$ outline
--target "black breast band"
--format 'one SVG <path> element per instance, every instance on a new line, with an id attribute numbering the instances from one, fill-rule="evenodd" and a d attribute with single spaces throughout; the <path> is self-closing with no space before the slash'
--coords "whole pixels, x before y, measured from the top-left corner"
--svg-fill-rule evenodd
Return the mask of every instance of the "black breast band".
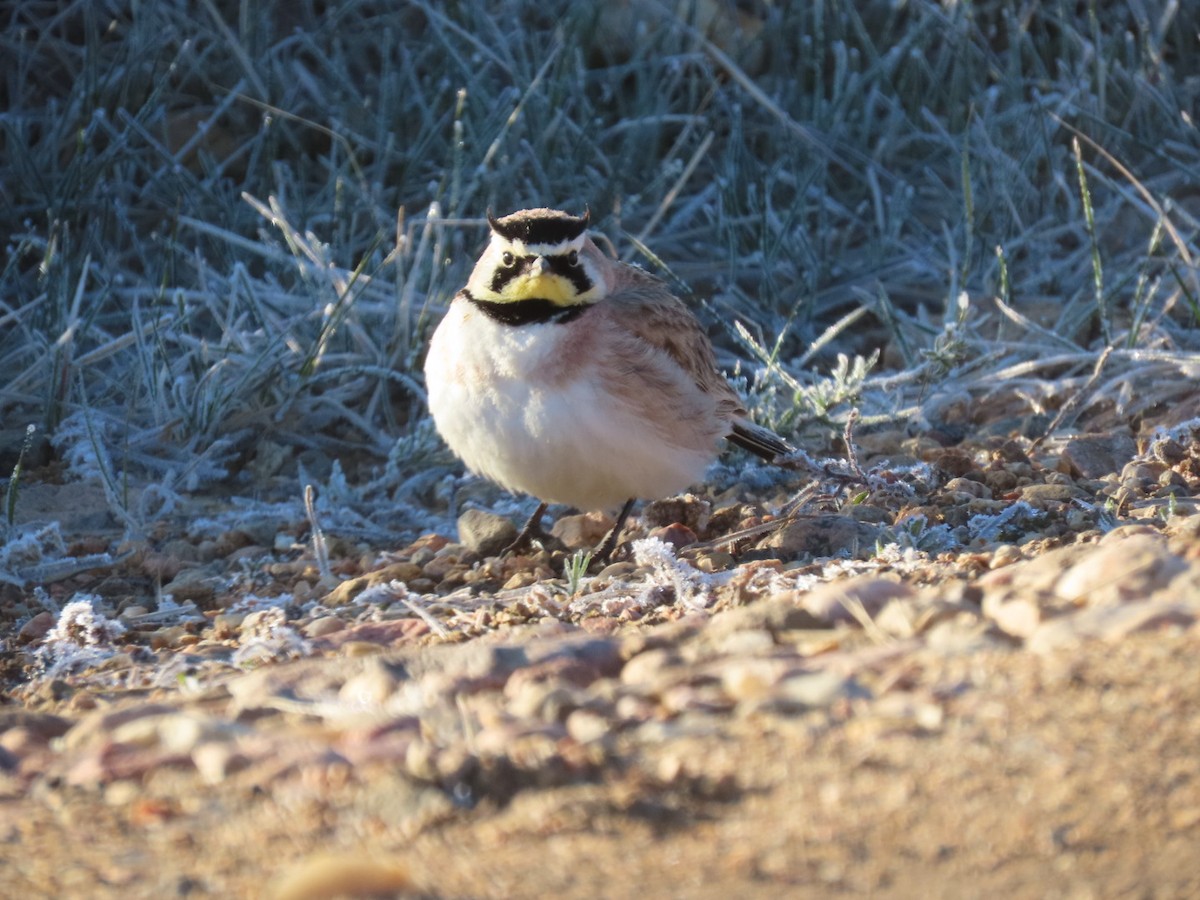
<path id="1" fill-rule="evenodd" d="M 491 319 L 506 325 L 517 327 L 526 325 L 551 322 L 560 324 L 571 321 L 583 313 L 589 304 L 577 304 L 564 307 L 549 300 L 532 298 L 513 302 L 495 302 L 478 299 L 464 291 L 466 298 Z"/>

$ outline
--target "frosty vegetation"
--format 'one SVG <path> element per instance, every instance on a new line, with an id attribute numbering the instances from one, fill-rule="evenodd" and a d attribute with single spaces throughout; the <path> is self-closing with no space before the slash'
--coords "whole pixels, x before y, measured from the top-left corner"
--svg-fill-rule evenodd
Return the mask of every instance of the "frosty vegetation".
<path id="1" fill-rule="evenodd" d="M 164 3 L 13 7 L 4 32 L 0 226 L 8 260 L 0 271 L 0 426 L 21 431 L 31 423 L 51 436 L 66 478 L 97 481 L 126 536 L 141 539 L 187 495 L 218 488 L 241 499 L 196 532 L 304 517 L 304 487 L 328 536 L 393 545 L 430 529 L 448 533 L 464 503 L 513 512 L 519 502 L 463 476 L 436 436 L 425 409 L 420 364 L 430 329 L 474 262 L 486 211 L 547 204 L 591 213 L 617 253 L 672 280 L 710 328 L 720 359 L 758 419 L 805 447 L 832 453 L 853 409 L 860 429 L 963 430 L 977 408 L 1002 408 L 1058 437 L 1152 417 L 1192 399 L 1200 376 L 1200 274 L 1197 270 L 1196 9 L 1175 3 L 1153 18 L 1138 6 L 1101 3 L 1098 9 L 988 2 L 765 4 L 737 30 L 703 4 L 432 3 L 263 6 L 244 16 L 236 5 Z M 23 585 L 65 557 L 54 531 L 17 528 L 10 510 L 1 526 L 0 579 Z M 950 548 L 964 536 L 897 533 L 898 548 Z M 1004 527 L 983 517 L 966 540 Z M 773 478 L 733 460 L 741 477 Z"/>

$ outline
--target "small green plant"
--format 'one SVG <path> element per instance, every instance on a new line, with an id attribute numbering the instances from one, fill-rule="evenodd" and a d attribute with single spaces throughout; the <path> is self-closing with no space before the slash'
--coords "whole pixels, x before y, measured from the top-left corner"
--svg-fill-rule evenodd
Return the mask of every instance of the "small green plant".
<path id="1" fill-rule="evenodd" d="M 564 567 L 564 576 L 568 593 L 572 596 L 578 596 L 584 578 L 587 573 L 594 554 L 589 550 L 579 550 L 567 558 Z"/>
<path id="2" fill-rule="evenodd" d="M 11 530 L 15 523 L 15 515 L 24 458 L 30 450 L 36 429 L 35 425 L 31 424 L 26 427 L 25 437 L 5 493 L 5 518 L 7 529 Z"/>
<path id="3" fill-rule="evenodd" d="M 1165 524 L 1175 517 L 1178 513 L 1176 495 L 1175 493 L 1168 494 L 1166 504 L 1158 508 L 1158 516 Z"/>

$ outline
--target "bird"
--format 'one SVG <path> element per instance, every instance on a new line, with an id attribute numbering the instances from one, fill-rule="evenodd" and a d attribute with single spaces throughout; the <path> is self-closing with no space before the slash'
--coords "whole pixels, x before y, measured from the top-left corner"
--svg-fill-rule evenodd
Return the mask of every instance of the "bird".
<path id="1" fill-rule="evenodd" d="M 489 238 L 464 287 L 455 294 L 430 340 L 424 367 L 429 409 L 439 434 L 470 471 L 516 493 L 531 495 L 541 502 L 507 552 L 529 547 L 550 502 L 590 511 L 617 512 L 616 522 L 593 555 L 606 561 L 615 550 L 619 533 L 636 500 L 671 497 L 700 482 L 726 440 L 770 461 L 795 450 L 785 439 L 751 420 L 738 394 L 718 369 L 712 345 L 694 314 L 663 280 L 637 266 L 605 256 L 589 233 L 590 211 L 578 216 L 552 208 L 531 208 L 497 218 L 488 210 Z"/>

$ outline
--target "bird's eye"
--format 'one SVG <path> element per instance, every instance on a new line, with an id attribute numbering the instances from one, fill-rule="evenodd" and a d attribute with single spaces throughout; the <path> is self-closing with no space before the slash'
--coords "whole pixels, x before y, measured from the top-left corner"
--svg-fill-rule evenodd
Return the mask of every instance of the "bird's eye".
<path id="1" fill-rule="evenodd" d="M 567 257 L 568 264 L 573 267 L 578 266 L 579 264 L 579 257 L 577 251 L 571 250 Z"/>
<path id="2" fill-rule="evenodd" d="M 515 258 L 511 252 L 504 252 L 502 256 L 502 264 L 506 267 L 512 267 L 515 262 Z"/>

